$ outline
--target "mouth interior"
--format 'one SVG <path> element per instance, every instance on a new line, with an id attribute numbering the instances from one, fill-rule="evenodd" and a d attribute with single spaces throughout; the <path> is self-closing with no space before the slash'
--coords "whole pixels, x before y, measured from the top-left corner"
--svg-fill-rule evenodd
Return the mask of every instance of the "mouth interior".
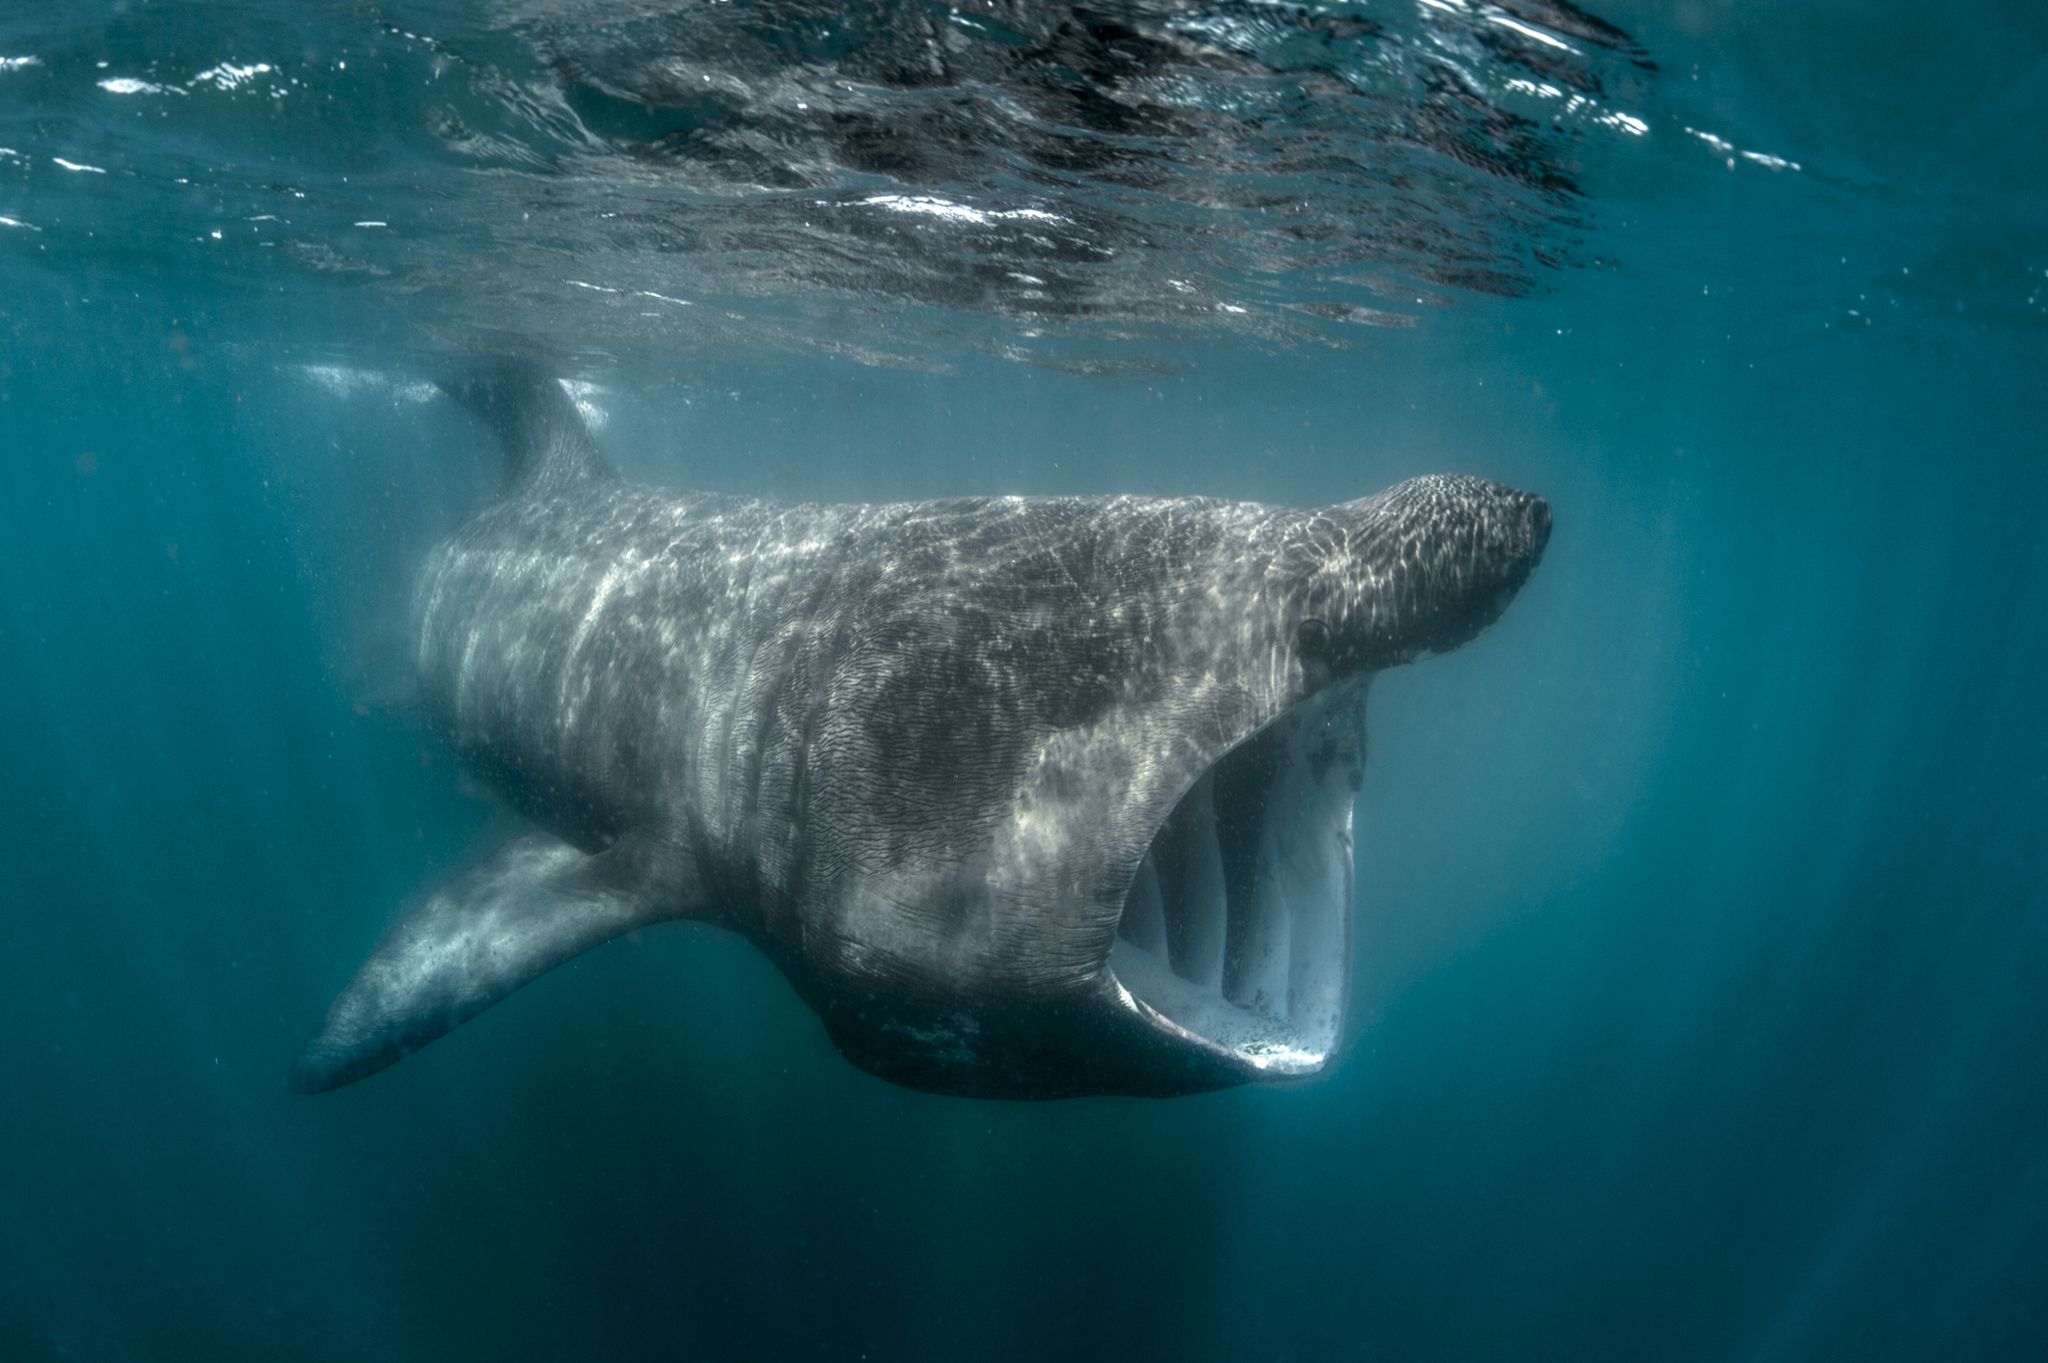
<path id="1" fill-rule="evenodd" d="M 1302 1076 L 1323 1068 L 1339 1039 L 1348 984 L 1350 924 L 1353 895 L 1352 812 L 1363 769 L 1363 694 L 1359 688 L 1339 687 L 1297 705 L 1213 764 L 1190 789 L 1156 833 L 1127 893 L 1109 968 L 1153 1024 L 1261 1071 Z"/>

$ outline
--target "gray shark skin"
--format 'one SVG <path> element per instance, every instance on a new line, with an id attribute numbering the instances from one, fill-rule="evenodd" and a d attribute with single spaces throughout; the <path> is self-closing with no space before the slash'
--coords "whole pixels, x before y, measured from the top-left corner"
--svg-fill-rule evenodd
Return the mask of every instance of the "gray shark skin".
<path id="1" fill-rule="evenodd" d="M 780 966 L 848 1060 L 886 1079 L 924 1090 L 981 1096 L 1172 1095 L 1318 1072 L 1340 1043 L 1350 973 L 1353 803 L 1363 774 L 1365 691 L 1377 671 L 1467 642 L 1496 618 L 1539 561 L 1551 523 L 1542 499 L 1472 477 L 1423 476 L 1361 500 L 1306 510 L 1190 497 L 985 497 L 891 505 L 797 505 L 636 487 L 609 470 L 561 387 L 525 365 L 501 364 L 442 386 L 495 430 L 508 456 L 508 490 L 432 553 L 415 589 L 417 670 L 427 711 L 458 753 L 539 826 L 429 895 L 395 926 L 336 1001 L 291 1074 L 299 1091 L 331 1090 L 388 1066 L 559 963 L 624 931 L 691 917 L 741 931 Z"/>

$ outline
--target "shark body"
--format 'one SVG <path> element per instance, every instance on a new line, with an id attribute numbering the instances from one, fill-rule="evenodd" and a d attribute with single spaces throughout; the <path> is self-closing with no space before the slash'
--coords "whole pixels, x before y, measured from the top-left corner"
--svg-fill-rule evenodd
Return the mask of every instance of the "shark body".
<path id="1" fill-rule="evenodd" d="M 621 933 L 694 917 L 742 932 L 780 966 L 849 1060 L 887 1079 L 926 1090 L 987 1096 L 1170 1095 L 1320 1071 L 1340 1044 L 1351 964 L 1352 809 L 1363 771 L 1365 694 L 1376 671 L 1462 644 L 1496 618 L 1541 557 L 1551 518 L 1542 499 L 1469 476 L 1419 477 L 1360 500 L 1307 509 L 1199 498 L 975 498 L 887 505 L 800 505 L 665 491 L 624 482 L 607 466 L 561 386 L 522 365 L 502 365 L 444 387 L 494 429 L 507 454 L 508 489 L 429 556 L 415 591 L 417 679 L 430 716 L 455 749 L 537 826 L 435 890 L 401 919 L 340 995 L 291 1075 L 301 1091 L 332 1089 L 384 1068 L 556 965 Z"/>

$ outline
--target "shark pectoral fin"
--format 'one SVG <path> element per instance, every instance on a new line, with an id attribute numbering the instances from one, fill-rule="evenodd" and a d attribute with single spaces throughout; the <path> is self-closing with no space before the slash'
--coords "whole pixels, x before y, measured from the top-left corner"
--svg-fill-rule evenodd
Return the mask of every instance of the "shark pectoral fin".
<path id="1" fill-rule="evenodd" d="M 656 840 L 630 836 L 597 854 L 586 854 L 559 839 L 536 833 L 513 840 L 430 895 L 394 927 L 331 1006 L 324 1025 L 299 1057 L 289 1081 L 297 1092 L 327 1091 L 372 1074 L 432 1041 L 555 966 L 613 937 L 651 923 L 682 917 L 699 905 L 698 878 L 689 854 Z"/>

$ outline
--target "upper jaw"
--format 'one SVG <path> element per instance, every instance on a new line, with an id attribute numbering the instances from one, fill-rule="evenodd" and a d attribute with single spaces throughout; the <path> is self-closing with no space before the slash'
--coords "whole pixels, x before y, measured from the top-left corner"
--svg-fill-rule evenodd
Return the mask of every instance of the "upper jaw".
<path id="1" fill-rule="evenodd" d="M 1303 1077 L 1324 1069 L 1340 1042 L 1348 990 L 1353 905 L 1352 810 L 1363 767 L 1363 679 L 1351 679 L 1299 702 L 1209 764 L 1162 822 L 1132 878 L 1102 974 L 1102 986 L 1115 1008 L 1162 1044 L 1201 1057 L 1228 1082 Z"/>

